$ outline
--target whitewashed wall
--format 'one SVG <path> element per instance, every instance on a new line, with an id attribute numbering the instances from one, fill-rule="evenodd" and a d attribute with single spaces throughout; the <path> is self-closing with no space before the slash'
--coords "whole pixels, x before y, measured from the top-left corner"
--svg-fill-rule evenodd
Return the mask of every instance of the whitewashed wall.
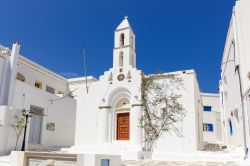
<path id="1" fill-rule="evenodd" d="M 131 105 L 141 103 L 140 89 L 141 77 L 140 71 L 134 69 L 130 69 L 132 78 L 130 83 L 129 80 L 125 78 L 125 80 L 120 82 L 116 79 L 119 73 L 118 69 L 116 70 L 112 70 L 108 72 L 101 76 L 99 81 L 94 82 L 88 81 L 89 92 L 86 93 L 85 83 L 85 79 L 83 78 L 73 80 L 69 80 L 70 84 L 70 89 L 72 90 L 76 89 L 75 94 L 76 94 L 77 106 L 76 134 L 76 142 L 75 146 L 80 146 L 111 142 L 115 140 L 114 136 L 115 137 L 110 125 L 114 123 L 111 119 L 112 113 L 114 110 L 111 108 L 107 110 L 103 110 L 98 107 L 103 106 L 107 106 L 114 107 L 114 102 L 122 97 L 126 97 L 130 99 Z M 136 119 L 137 115 L 133 116 L 134 111 L 132 110 L 136 108 L 132 108 L 130 117 Z M 136 134 L 137 130 L 131 130 L 131 137 L 133 138 L 135 134 Z M 112 72 L 113 81 L 109 81 L 110 75 Z M 124 68 L 125 75 L 128 73 L 128 69 Z M 100 132 L 104 134 L 103 136 L 97 136 Z M 138 124 L 135 124 L 136 128 L 139 130 Z M 132 143 L 137 142 L 135 137 Z M 137 120 L 131 120 L 132 123 Z M 109 125 L 109 127 L 105 127 L 105 125 Z"/>
<path id="2" fill-rule="evenodd" d="M 67 79 L 64 78 L 37 64 L 22 56 L 19 56 L 18 67 L 18 72 L 24 75 L 25 77 L 25 83 L 31 86 L 34 86 L 36 81 L 38 81 L 42 83 L 42 88 L 40 88 L 44 91 L 46 91 L 46 87 L 47 85 L 55 89 L 55 94 L 56 94 L 60 91 L 64 92 L 64 94 L 67 94 L 69 92 L 68 89 L 68 84 Z"/>
<path id="3" fill-rule="evenodd" d="M 214 143 L 222 143 L 222 126 L 221 128 L 222 123 L 221 116 L 220 105 L 220 101 L 219 94 L 203 93 L 202 94 L 202 100 L 203 106 L 210 106 L 212 110 L 210 111 L 212 112 L 204 111 L 203 112 L 203 123 L 213 124 L 213 130 L 212 132 L 208 131 L 203 131 L 203 137 L 205 142 Z"/>
<path id="4" fill-rule="evenodd" d="M 250 35 L 250 25 L 249 21 L 250 13 L 249 9 L 250 7 L 250 2 L 246 0 L 240 0 L 242 1 L 237 1 L 234 7 L 232 15 L 225 44 L 223 56 L 222 60 L 220 88 L 221 104 L 223 120 L 224 124 L 223 128 L 224 134 L 224 141 L 229 147 L 244 146 L 244 137 L 246 137 L 246 141 L 249 147 L 250 144 L 249 139 L 249 129 L 250 95 L 249 97 L 250 89 L 250 79 L 248 76 L 250 70 L 249 63 L 249 57 L 250 49 L 248 46 L 250 42 L 249 33 Z M 245 109 L 245 115 L 243 116 L 242 104 L 240 90 L 240 85 L 242 85 L 243 102 L 243 106 Z M 228 123 L 231 118 L 233 129 L 233 134 L 229 134 L 229 128 Z M 235 70 L 237 65 L 240 71 L 240 76 Z M 244 129 L 243 122 L 245 116 L 245 127 Z"/>
<path id="5" fill-rule="evenodd" d="M 9 150 L 7 142 L 8 142 L 8 137 L 10 128 L 10 124 L 9 124 L 11 119 L 12 113 L 11 109 L 5 106 L 0 106 L 0 113 L 2 124 L 1 122 L 0 129 L 0 139 L 1 137 L 0 144 L 0 155 L 3 155 L 10 152 L 10 150 Z"/>
<path id="6" fill-rule="evenodd" d="M 10 68 L 10 64 L 9 55 L 5 54 L 5 48 L 0 45 L 0 77 L 0 105 L 6 105 L 8 101 L 9 81 L 11 71 Z"/>
<path id="7" fill-rule="evenodd" d="M 138 120 L 143 112 L 142 107 L 132 107 L 130 117 L 130 134 L 131 136 L 129 141 L 117 141 L 113 133 L 115 130 L 114 126 L 117 125 L 112 121 L 110 123 L 110 117 L 112 120 L 112 114 L 114 105 L 112 100 L 116 100 L 122 97 L 128 97 L 132 104 L 141 104 L 140 88 L 141 76 L 139 71 L 133 69 L 131 72 L 131 83 L 126 80 L 120 82 L 116 79 L 118 74 L 113 75 L 114 81 L 108 81 L 110 74 L 114 70 L 111 70 L 100 77 L 100 81 L 91 80 L 90 76 L 88 82 L 89 92 L 86 94 L 85 82 L 85 78 L 77 79 L 70 79 L 70 90 L 76 89 L 77 111 L 75 146 L 71 149 L 77 149 L 79 151 L 90 150 L 95 152 L 100 151 L 100 145 L 110 143 L 109 145 L 105 146 L 105 151 L 109 153 L 112 152 L 121 153 L 121 151 L 127 151 L 132 154 L 136 150 L 141 152 L 144 139 L 140 133 L 143 130 L 139 128 Z M 154 158 L 159 159 L 167 153 L 172 152 L 194 152 L 203 148 L 202 121 L 202 105 L 200 93 L 194 70 L 189 70 L 184 73 L 180 72 L 168 73 L 169 74 L 176 74 L 183 78 L 184 87 L 181 91 L 182 96 L 181 101 L 187 113 L 183 123 L 179 123 L 180 131 L 183 135 L 183 137 L 177 136 L 173 131 L 168 134 L 164 134 L 157 142 L 154 149 Z M 100 109 L 99 106 L 110 106 L 111 108 Z M 122 154 L 124 158 L 129 157 L 124 154 Z M 120 148 L 114 146 L 118 143 Z"/>
<path id="8" fill-rule="evenodd" d="M 4 68 L 4 80 L 2 76 L 0 81 L 6 81 L 5 77 L 8 77 L 12 73 L 16 73 L 18 72 L 25 76 L 25 82 L 13 79 L 13 99 L 9 94 L 7 83 L 10 84 L 8 81 L 0 84 L 3 87 L 4 91 L 0 91 L 1 96 L 4 100 L 0 106 L 0 121 L 2 120 L 0 127 L 0 135 L 2 139 L 0 139 L 0 154 L 4 154 L 14 150 L 16 138 L 12 125 L 14 120 L 14 115 L 21 115 L 21 110 L 24 109 L 29 110 L 31 105 L 43 108 L 45 115 L 42 120 L 41 139 L 41 144 L 44 148 L 49 147 L 69 147 L 74 144 L 76 109 L 76 100 L 69 97 L 63 97 L 56 94 L 60 91 L 64 93 L 64 96 L 69 94 L 68 81 L 64 78 L 33 62 L 21 56 L 16 57 L 17 67 L 12 69 L 17 71 L 13 72 L 9 72 L 8 67 L 10 57 L 2 54 L 0 58 L 5 57 L 4 67 L 1 58 L 0 67 Z M 55 131 L 46 130 L 46 123 L 55 123 Z M 46 85 L 55 88 L 55 94 L 52 94 L 46 91 Z M 28 124 L 26 140 L 26 144 L 28 148 L 30 124 Z M 42 88 L 35 88 L 35 82 L 38 81 L 42 83 Z M 23 135 L 20 138 L 18 147 L 20 150 L 22 141 Z M 11 97 L 11 102 L 4 101 L 9 97 Z M 1 46 L 2 51 L 6 49 Z M 54 103 L 50 103 L 53 99 Z"/>
<path id="9" fill-rule="evenodd" d="M 76 101 L 73 99 L 68 97 L 64 98 L 60 98 L 54 95 L 39 89 L 26 85 L 19 81 L 18 81 L 16 88 L 15 94 L 16 94 L 15 98 L 18 98 L 17 105 L 21 105 L 20 99 L 24 93 L 25 95 L 25 108 L 28 109 L 30 108 L 30 105 L 38 106 L 44 108 L 45 114 L 43 121 L 42 140 L 42 144 L 46 146 L 59 145 L 66 145 L 68 146 L 73 145 L 74 141 L 75 119 L 75 109 Z M 45 129 L 46 122 L 51 122 L 55 123 L 55 131 L 49 131 Z M 51 99 L 56 101 L 50 104 Z M 43 97 L 37 97 L 41 95 Z"/>
<path id="10" fill-rule="evenodd" d="M 249 57 L 250 51 L 249 45 L 250 41 L 250 24 L 249 20 L 250 14 L 250 2 L 247 0 L 239 0 L 241 1 L 237 1 L 232 14 L 233 27 L 234 39 L 236 43 L 236 54 L 237 62 L 240 66 L 242 83 L 243 93 L 249 91 L 250 87 L 250 79 L 248 78 L 248 74 L 250 71 L 250 64 L 249 66 L 250 59 L 250 55 Z"/>
<path id="11" fill-rule="evenodd" d="M 5 81 L 4 82 L 5 67 L 6 58 L 2 55 L 1 54 L 0 52 L 0 105 L 3 104 L 4 89 L 4 86 L 3 85 Z"/>
<path id="12" fill-rule="evenodd" d="M 243 130 L 242 118 L 242 114 L 239 84 L 239 78 L 237 73 L 235 73 L 235 61 L 226 62 L 229 60 L 227 59 L 234 59 L 234 52 L 235 54 L 234 48 L 232 43 L 233 33 L 233 29 L 231 29 L 228 33 L 227 40 L 224 52 L 225 57 L 224 55 L 222 62 L 224 65 L 222 65 L 222 69 L 223 73 L 221 74 L 220 91 L 222 105 L 223 115 L 223 121 L 224 139 L 225 143 L 229 146 L 234 146 L 243 145 Z M 229 125 L 230 119 L 232 123 L 233 133 L 231 136 L 230 132 L 230 127 Z M 238 112 L 238 119 L 236 116 L 232 116 L 234 111 Z"/>
<path id="13" fill-rule="evenodd" d="M 4 57 L 0 55 L 0 85 L 2 85 L 2 82 L 4 73 L 5 59 Z M 1 91 L 0 90 L 0 92 L 1 92 Z"/>
<path id="14" fill-rule="evenodd" d="M 52 104 L 50 104 L 49 100 L 53 99 L 59 99 L 59 97 L 30 86 L 20 81 L 16 81 L 15 94 L 13 108 L 10 115 L 6 116 L 6 121 L 7 121 L 3 127 L 8 129 L 8 137 L 5 141 L 1 140 L 2 143 L 8 141 L 7 151 L 14 150 L 15 144 L 15 139 L 16 137 L 13 129 L 11 126 L 13 123 L 14 115 L 21 115 L 21 111 L 24 107 L 26 110 L 30 110 L 30 105 L 38 106 L 39 107 L 44 108 L 44 112 L 46 116 L 43 117 L 42 123 L 41 144 L 45 147 L 51 147 L 55 146 L 62 147 L 68 147 L 74 144 L 75 126 L 75 109 L 76 101 L 73 99 L 67 97 L 60 100 L 56 101 Z M 55 123 L 55 131 L 46 130 L 46 122 Z M 26 141 L 26 145 L 28 145 L 29 139 L 29 125 L 27 131 Z M 20 150 L 23 135 L 19 141 L 19 148 Z M 22 95 L 25 94 L 25 97 Z M 6 132 L 4 135 L 6 136 Z"/>
<path id="15" fill-rule="evenodd" d="M 160 159 L 164 158 L 164 154 L 172 152 L 183 152 L 185 153 L 194 152 L 203 148 L 202 123 L 201 110 L 202 110 L 200 93 L 196 78 L 196 74 L 193 70 L 189 70 L 184 73 L 180 72 L 175 72 L 175 74 L 180 76 L 183 80 L 184 87 L 180 92 L 182 96 L 180 100 L 184 107 L 186 112 L 186 115 L 183 121 L 184 122 L 180 122 L 175 126 L 179 127 L 179 131 L 181 134 L 179 137 L 173 130 L 169 132 L 171 133 L 166 133 L 158 140 L 154 150 L 155 153 L 154 156 L 155 159 Z"/>
<path id="16" fill-rule="evenodd" d="M 250 64 L 249 66 L 250 58 L 250 46 L 249 48 L 250 40 L 250 24 L 249 20 L 250 14 L 250 1 L 246 0 L 240 0 L 242 1 L 237 1 L 233 11 L 232 18 L 233 24 L 234 36 L 236 51 L 235 50 L 236 58 L 236 64 L 239 65 L 240 73 L 240 80 L 242 85 L 243 105 L 245 111 L 244 112 L 245 126 L 244 135 L 248 149 L 250 146 Z"/>

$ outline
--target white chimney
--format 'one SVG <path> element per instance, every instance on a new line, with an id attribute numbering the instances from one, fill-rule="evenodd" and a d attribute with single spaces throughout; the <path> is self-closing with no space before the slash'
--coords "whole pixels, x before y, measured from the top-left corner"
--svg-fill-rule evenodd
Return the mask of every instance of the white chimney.
<path id="1" fill-rule="evenodd" d="M 18 42 L 14 42 L 12 48 L 10 60 L 10 65 L 12 72 L 14 68 L 16 68 L 17 63 L 18 59 L 17 61 L 18 57 L 20 48 L 20 44 Z"/>
<path id="2" fill-rule="evenodd" d="M 14 94 L 15 84 L 17 71 L 18 55 L 19 57 L 20 44 L 18 42 L 14 42 L 12 48 L 10 59 L 10 80 L 9 85 L 8 102 L 8 106 L 12 106 L 12 103 Z"/>

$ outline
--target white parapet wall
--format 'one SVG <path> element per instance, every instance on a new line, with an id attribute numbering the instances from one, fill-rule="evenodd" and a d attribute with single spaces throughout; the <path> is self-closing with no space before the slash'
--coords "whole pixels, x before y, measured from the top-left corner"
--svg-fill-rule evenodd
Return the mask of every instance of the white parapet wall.
<path id="1" fill-rule="evenodd" d="M 121 166 L 121 156 L 117 155 L 113 155 L 95 154 L 81 154 L 77 155 L 77 166 Z"/>
<path id="2" fill-rule="evenodd" d="M 46 166 L 50 165 L 57 166 L 121 166 L 121 156 L 119 155 L 115 155 L 93 154 L 71 154 L 47 152 L 28 152 L 16 151 L 12 151 L 10 155 L 9 156 L 5 156 L 0 158 L 0 165 L 3 166 L 24 166 L 28 165 L 31 166 Z"/>
<path id="3" fill-rule="evenodd" d="M 11 118 L 12 112 L 10 108 L 6 106 L 0 106 L 0 155 L 6 154 L 8 147 L 8 139 L 9 131 L 11 127 L 9 123 L 9 122 Z"/>
<path id="4" fill-rule="evenodd" d="M 6 106 L 0 106 L 0 126 L 3 126 L 4 124 L 5 117 L 6 111 Z"/>

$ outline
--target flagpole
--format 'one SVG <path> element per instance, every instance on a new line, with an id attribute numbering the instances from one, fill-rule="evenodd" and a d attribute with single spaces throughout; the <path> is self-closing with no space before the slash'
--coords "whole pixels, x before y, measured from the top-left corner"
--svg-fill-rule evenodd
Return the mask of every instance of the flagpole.
<path id="1" fill-rule="evenodd" d="M 87 74 L 86 61 L 86 50 L 87 49 L 83 48 L 84 58 L 84 70 L 85 80 L 86 90 L 88 94 L 87 78 Z"/>

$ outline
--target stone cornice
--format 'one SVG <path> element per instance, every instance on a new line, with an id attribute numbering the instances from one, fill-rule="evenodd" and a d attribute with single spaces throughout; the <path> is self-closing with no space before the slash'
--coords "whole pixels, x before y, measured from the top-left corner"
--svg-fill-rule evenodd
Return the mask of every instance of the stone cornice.
<path id="1" fill-rule="evenodd" d="M 115 32 L 123 31 L 129 29 L 130 29 L 134 36 L 135 36 L 135 34 L 132 29 L 131 27 L 125 27 L 127 28 L 116 29 Z"/>
<path id="2" fill-rule="evenodd" d="M 67 79 L 57 74 L 42 66 L 32 61 L 27 58 L 23 57 L 24 56 L 19 55 L 19 59 L 18 62 L 21 63 L 26 66 L 29 67 L 34 70 L 38 72 L 46 75 L 53 78 L 59 80 L 57 81 L 62 81 L 64 84 L 68 82 Z"/>
<path id="3" fill-rule="evenodd" d="M 109 106 L 100 106 L 97 108 L 102 109 L 109 109 L 113 107 Z"/>
<path id="4" fill-rule="evenodd" d="M 136 104 L 132 104 L 132 107 L 139 106 L 143 106 L 143 104 L 142 103 L 138 103 Z"/>
<path id="5" fill-rule="evenodd" d="M 100 106 L 97 108 L 102 109 L 109 109 L 113 107 L 109 106 Z M 134 107 L 139 106 L 143 106 L 143 104 L 141 103 L 136 103 L 138 104 L 133 104 L 130 106 Z"/>
<path id="6" fill-rule="evenodd" d="M 131 45 L 124 45 L 126 46 L 118 47 L 114 48 L 113 50 L 121 49 L 130 47 L 132 49 L 130 46 Z"/>

